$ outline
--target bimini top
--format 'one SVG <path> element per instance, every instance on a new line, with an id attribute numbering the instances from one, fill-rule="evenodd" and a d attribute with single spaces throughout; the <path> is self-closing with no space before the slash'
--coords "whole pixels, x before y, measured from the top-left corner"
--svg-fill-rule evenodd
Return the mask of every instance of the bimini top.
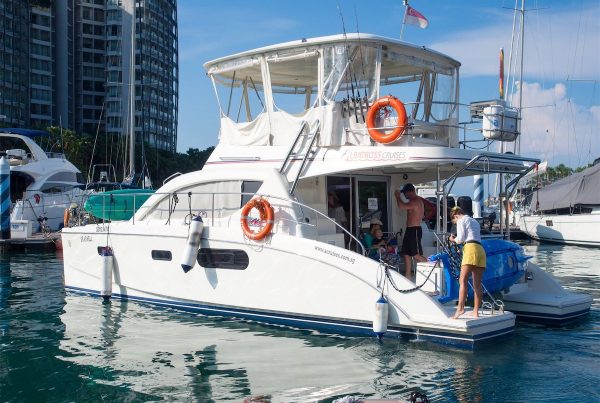
<path id="1" fill-rule="evenodd" d="M 50 134 L 46 131 L 42 130 L 29 129 L 19 128 L 0 128 L 0 133 L 16 134 L 28 137 L 30 138 L 42 136 L 47 136 Z"/>
<path id="2" fill-rule="evenodd" d="M 383 53 L 380 76 L 381 80 L 392 80 L 396 77 L 418 74 L 424 69 L 446 73 L 461 66 L 459 62 L 441 53 L 426 48 L 413 45 L 397 40 L 369 34 L 350 33 L 346 35 L 337 35 L 297 40 L 259 48 L 224 57 L 205 63 L 204 67 L 209 75 L 220 77 L 226 80 L 231 80 L 237 70 L 254 66 L 251 72 L 245 69 L 245 75 L 255 83 L 261 83 L 263 79 L 260 66 L 260 57 L 265 56 L 269 63 L 296 60 L 294 64 L 282 64 L 281 68 L 270 68 L 271 79 L 272 85 L 288 85 L 300 87 L 317 87 L 317 77 L 314 73 L 314 58 L 322 48 L 334 48 L 336 52 L 360 52 L 359 48 L 369 48 L 380 49 Z M 356 59 L 361 59 L 367 55 L 351 55 L 345 56 Z M 303 58 L 306 62 L 300 63 Z"/>

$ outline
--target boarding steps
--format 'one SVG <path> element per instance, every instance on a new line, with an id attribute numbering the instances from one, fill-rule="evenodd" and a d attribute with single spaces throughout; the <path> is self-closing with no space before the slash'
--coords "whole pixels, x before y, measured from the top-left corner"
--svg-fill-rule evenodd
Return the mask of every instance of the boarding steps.
<path id="1" fill-rule="evenodd" d="M 281 166 L 279 172 L 287 175 L 291 168 L 292 163 L 296 160 L 301 159 L 301 165 L 297 172 L 289 191 L 291 196 L 294 192 L 299 179 L 305 168 L 310 156 L 316 154 L 318 146 L 314 144 L 320 133 L 320 122 L 318 119 L 312 132 L 309 125 L 306 121 L 303 121 L 299 131 L 287 154 L 287 155 Z"/>

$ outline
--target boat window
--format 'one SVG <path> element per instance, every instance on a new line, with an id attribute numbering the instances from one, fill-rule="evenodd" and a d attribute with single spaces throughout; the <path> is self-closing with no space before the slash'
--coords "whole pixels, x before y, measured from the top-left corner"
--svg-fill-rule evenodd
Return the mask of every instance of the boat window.
<path id="1" fill-rule="evenodd" d="M 432 92 L 431 121 L 444 121 L 455 116 L 457 117 L 457 105 L 455 101 L 456 87 L 456 80 L 454 75 L 437 74 L 434 76 L 435 80 L 432 85 Z"/>
<path id="2" fill-rule="evenodd" d="M 297 54 L 282 54 L 272 55 L 267 58 L 275 108 L 285 111 L 292 114 L 298 114 L 312 107 L 317 96 L 318 72 L 318 52 L 306 52 L 302 49 L 292 49 Z"/>
<path id="3" fill-rule="evenodd" d="M 379 94 L 384 95 L 391 94 L 403 102 L 407 110 L 407 114 L 413 121 L 418 120 L 426 122 L 438 122 L 457 117 L 456 98 L 457 69 L 451 66 L 443 66 L 428 60 L 422 59 L 416 55 L 405 54 L 384 49 L 382 53 L 380 83 Z"/>
<path id="4" fill-rule="evenodd" d="M 202 248 L 198 251 L 197 260 L 199 265 L 205 268 L 233 269 L 236 270 L 245 270 L 249 264 L 249 258 L 246 252 L 242 250 L 232 249 L 224 249 Z"/>
<path id="5" fill-rule="evenodd" d="M 262 181 L 243 181 L 242 186 L 242 196 L 241 201 L 240 208 L 250 201 L 254 195 L 255 195 L 262 184 Z"/>
<path id="6" fill-rule="evenodd" d="M 64 172 L 59 172 L 54 174 L 47 179 L 48 181 L 52 181 L 59 182 L 59 181 L 66 182 L 75 182 L 77 181 L 77 177 L 75 173 L 74 172 L 62 171 Z"/>
<path id="7" fill-rule="evenodd" d="M 17 171 L 11 171 L 10 178 L 10 192 L 11 200 L 13 203 L 17 200 L 23 198 L 23 194 L 31 184 L 35 182 L 35 179 L 30 175 L 23 172 Z"/>
<path id="8" fill-rule="evenodd" d="M 159 202 L 151 206 L 147 218 L 163 220 L 172 219 L 181 219 L 189 215 L 190 211 L 194 214 L 199 214 L 206 219 L 208 217 L 217 219 L 229 216 L 239 210 L 241 206 L 241 198 L 240 196 L 242 192 L 255 192 L 254 188 L 258 189 L 263 182 L 233 180 L 229 181 L 222 181 L 201 183 L 179 189 L 175 193 L 165 194 Z"/>
<path id="9" fill-rule="evenodd" d="M 24 141 L 17 137 L 4 136 L 0 136 L 0 154 L 6 155 L 6 151 L 11 150 L 24 150 L 25 154 L 31 153 L 31 151 Z"/>
<path id="10" fill-rule="evenodd" d="M 260 63 L 257 62 L 241 63 L 239 67 L 228 70 L 213 76 L 216 86 L 217 94 L 223 113 L 235 122 L 250 122 L 254 119 L 261 113 L 265 111 L 265 96 L 263 87 Z"/>
<path id="11" fill-rule="evenodd" d="M 323 94 L 325 102 L 329 103 L 350 98 L 363 98 L 366 96 L 373 101 L 375 94 L 375 86 L 377 81 L 376 72 L 376 66 L 377 50 L 375 47 L 363 45 L 347 45 L 341 44 L 339 45 L 330 47 L 324 50 L 323 55 L 324 72 L 323 85 Z"/>
<path id="12" fill-rule="evenodd" d="M 62 183 L 48 182 L 47 181 L 40 189 L 40 191 L 46 194 L 61 193 L 71 190 L 74 186 Z"/>
<path id="13" fill-rule="evenodd" d="M 158 260 L 171 261 L 172 259 L 172 255 L 171 251 L 163 250 L 152 250 L 151 255 L 153 259 L 154 260 Z"/>

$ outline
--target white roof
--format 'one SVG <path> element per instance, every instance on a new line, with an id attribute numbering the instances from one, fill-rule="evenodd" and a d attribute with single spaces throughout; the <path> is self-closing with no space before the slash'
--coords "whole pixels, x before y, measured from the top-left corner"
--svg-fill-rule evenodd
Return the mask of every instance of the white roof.
<path id="1" fill-rule="evenodd" d="M 260 57 L 266 56 L 268 61 L 277 61 L 290 60 L 292 55 L 294 61 L 293 65 L 282 66 L 271 70 L 272 80 L 275 85 L 287 85 L 295 87 L 310 86 L 316 86 L 317 82 L 316 67 L 316 52 L 320 49 L 337 45 L 382 47 L 382 54 L 381 79 L 413 74 L 419 74 L 424 69 L 436 71 L 450 72 L 460 66 L 459 62 L 441 53 L 426 48 L 413 45 L 393 39 L 369 34 L 350 33 L 346 35 L 337 35 L 297 40 L 259 48 L 216 59 L 205 63 L 204 67 L 208 74 L 217 75 L 231 79 L 235 71 L 243 67 L 245 75 L 251 77 L 255 83 L 261 83 Z"/>

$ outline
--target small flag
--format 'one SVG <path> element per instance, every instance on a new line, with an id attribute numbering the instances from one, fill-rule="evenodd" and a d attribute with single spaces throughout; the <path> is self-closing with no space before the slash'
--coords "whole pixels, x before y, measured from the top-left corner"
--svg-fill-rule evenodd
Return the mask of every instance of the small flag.
<path id="1" fill-rule="evenodd" d="M 427 28 L 428 24 L 428 20 L 420 13 L 409 5 L 406 6 L 405 23 L 419 26 L 421 28 Z"/>
<path id="2" fill-rule="evenodd" d="M 499 76 L 499 91 L 500 99 L 503 100 L 504 98 L 504 52 L 502 47 L 500 50 L 500 55 Z"/>

